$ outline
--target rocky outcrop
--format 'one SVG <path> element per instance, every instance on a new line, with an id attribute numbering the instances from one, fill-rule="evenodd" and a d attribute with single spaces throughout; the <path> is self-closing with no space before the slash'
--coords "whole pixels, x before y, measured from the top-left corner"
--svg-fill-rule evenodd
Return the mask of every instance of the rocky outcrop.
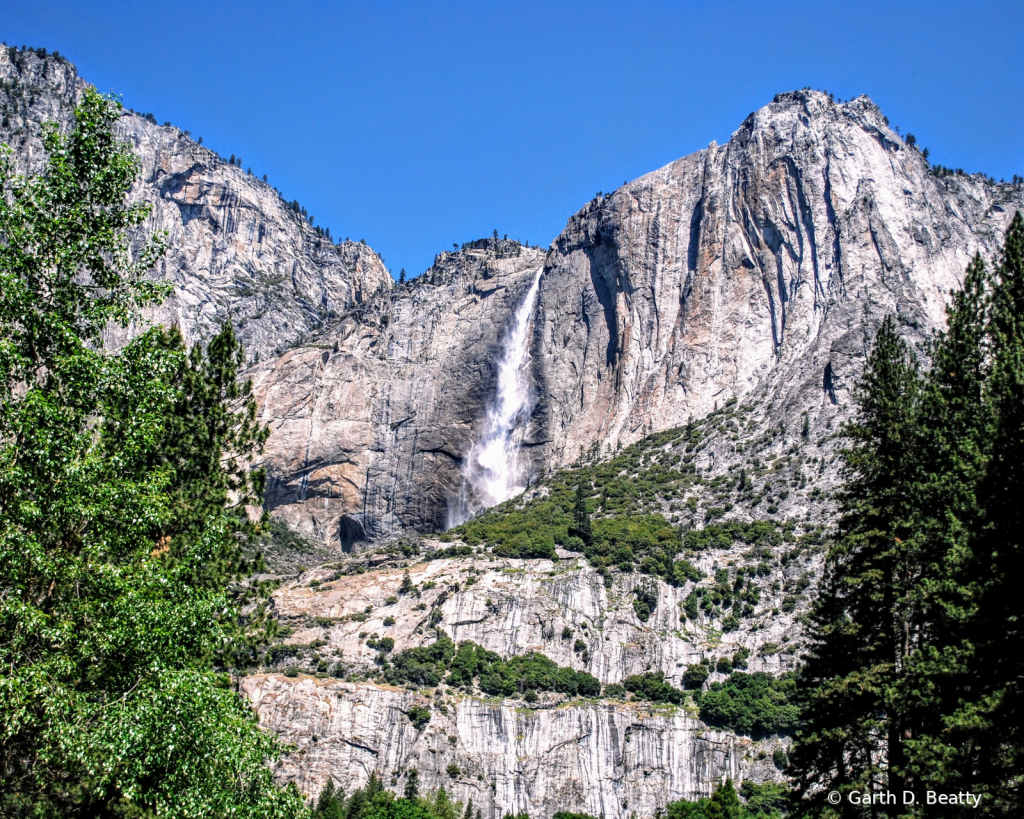
<path id="1" fill-rule="evenodd" d="M 390 636 L 396 651 L 433 642 L 438 625 L 456 642 L 472 641 L 504 657 L 538 651 L 563 666 L 588 671 L 604 683 L 620 682 L 625 676 L 663 670 L 667 680 L 680 687 L 686 665 L 730 656 L 743 647 L 750 653 L 749 670 L 778 673 L 792 667 L 800 636 L 799 613 L 779 611 L 783 600 L 804 573 L 816 573 L 817 559 L 810 556 L 781 565 L 778 561 L 750 583 L 761 591 L 755 611 L 734 630 L 723 633 L 721 621 L 702 615 L 691 621 L 682 616 L 681 604 L 697 585 L 691 581 L 677 588 L 651 576 L 615 572 L 609 583 L 580 557 L 557 561 L 502 559 L 485 556 L 432 560 L 407 568 L 391 568 L 340 576 L 331 568 L 311 569 L 273 594 L 275 615 L 293 630 L 287 642 L 296 646 L 320 645 L 319 656 L 353 669 L 372 669 L 378 654 L 366 639 Z M 708 578 L 720 566 L 745 564 L 742 545 L 734 549 L 706 551 L 693 561 Z M 640 590 L 656 600 L 648 621 L 641 621 L 632 604 Z M 399 593 L 405 571 L 418 590 L 412 596 Z"/>
<path id="2" fill-rule="evenodd" d="M 164 232 L 169 250 L 153 274 L 174 283 L 174 294 L 162 305 L 146 313 L 149 321 L 178 326 L 189 343 L 205 341 L 231 316 L 251 361 L 266 359 L 301 341 L 311 332 L 374 295 L 389 290 L 393 281 L 380 259 L 366 244 L 346 241 L 336 245 L 290 208 L 274 188 L 201 146 L 186 133 L 168 124 L 161 126 L 129 110 L 118 122 L 116 133 L 133 147 L 140 161 L 140 174 L 130 197 L 148 202 L 153 208 L 140 233 Z M 56 121 L 63 129 L 71 125 L 75 102 L 86 85 L 67 60 L 6 47 L 0 48 L 0 141 L 11 146 L 20 171 L 38 172 L 45 159 L 38 128 L 43 121 Z M 118 346 L 139 329 L 134 327 L 122 332 L 112 327 L 107 342 Z"/>
<path id="3" fill-rule="evenodd" d="M 301 346 L 254 370 L 254 389 L 273 435 L 266 462 L 270 473 L 267 501 L 275 516 L 295 527 L 346 550 L 356 543 L 403 531 L 438 531 L 445 528 L 449 505 L 461 486 L 461 467 L 493 387 L 503 337 L 510 317 L 545 258 L 545 251 L 504 240 L 486 240 L 454 253 L 442 253 L 424 277 L 372 300 L 317 336 L 314 345 Z"/>
<path id="4" fill-rule="evenodd" d="M 411 564 L 385 556 L 387 567 L 342 573 L 329 566 L 307 572 L 273 593 L 274 613 L 290 630 L 276 670 L 291 667 L 290 676 L 262 672 L 240 682 L 266 725 L 297 749 L 282 761 L 277 775 L 314 797 L 330 777 L 350 791 L 374 773 L 400 791 L 410 770 L 417 769 L 423 789 L 444 787 L 458 799 L 470 799 L 490 818 L 523 811 L 540 818 L 564 809 L 617 819 L 653 815 L 671 800 L 704 796 L 726 775 L 736 782 L 778 780 L 781 776 L 771 756 L 789 740 L 775 737 L 756 740 L 707 728 L 690 701 L 678 707 L 618 699 L 587 701 L 547 692 L 534 701 L 487 698 L 443 686 L 423 690 L 335 679 L 350 673 L 377 676 L 377 638 L 391 638 L 394 652 L 434 642 L 437 627 L 457 642 L 471 640 L 504 657 L 539 651 L 561 665 L 589 671 L 607 684 L 647 671 L 664 671 L 668 680 L 680 686 L 686 665 L 710 660 L 713 682 L 726 676 L 714 671 L 716 659 L 746 648 L 751 671 L 779 672 L 793 666 L 800 628 L 796 614 L 777 611 L 786 588 L 817 563 L 814 557 L 778 564 L 754 581 L 764 590 L 754 613 L 736 630 L 722 634 L 722 623 L 702 615 L 687 621 L 679 607 L 696 583 L 675 587 L 646 576 L 613 572 L 609 584 L 579 557 L 565 552 L 559 561 L 501 559 L 482 553 Z M 697 561 L 702 572 L 745 562 L 741 548 L 708 550 Z M 654 605 L 650 618 L 642 621 L 632 603 L 641 588 Z M 416 728 L 413 706 L 430 721 Z M 357 560 L 338 566 L 351 571 Z"/>
<path id="5" fill-rule="evenodd" d="M 444 713 L 435 712 L 423 730 L 413 726 L 408 715 L 411 706 L 432 704 L 416 692 L 305 677 L 290 679 L 275 675 L 244 678 L 242 687 L 260 715 L 261 724 L 277 732 L 297 749 L 277 769 L 281 779 L 296 782 L 302 792 L 314 798 L 330 777 L 349 789 L 360 786 L 373 771 L 389 786 L 402 792 L 409 771 L 417 769 L 421 788 L 430 789 L 443 785 L 455 799 L 472 802 L 489 819 L 523 811 L 540 818 L 562 809 L 618 819 L 632 815 L 651 816 L 669 800 L 704 796 L 724 777 L 761 780 L 778 776 L 770 759 L 773 742 L 756 742 L 707 729 L 680 709 L 588 703 L 546 708 L 524 708 L 519 704 L 489 702 L 462 696 L 447 697 Z"/>
<path id="6" fill-rule="evenodd" d="M 350 532 L 373 539 L 404 531 L 438 530 L 460 490 L 465 457 L 485 424 L 487 403 L 494 395 L 500 336 L 540 265 L 544 265 L 530 339 L 533 406 L 523 452 L 535 472 L 571 462 L 595 444 L 607 451 L 647 433 L 684 424 L 736 396 L 754 403 L 764 425 L 794 429 L 807 413 L 810 437 L 819 439 L 844 415 L 869 342 L 883 314 L 896 312 L 910 341 L 919 343 L 943 323 L 945 301 L 974 253 L 994 257 L 1011 214 L 1024 203 L 1022 189 L 976 176 L 937 176 L 917 150 L 905 144 L 866 97 L 839 104 L 821 92 L 782 94 L 747 119 L 726 145 L 701 150 L 589 203 L 573 217 L 543 258 L 532 249 L 511 260 L 488 242 L 442 257 L 428 274 L 317 336 L 324 349 L 299 348 L 257 370 L 265 418 L 271 425 L 272 509 L 290 524 L 344 547 L 353 542 Z"/>

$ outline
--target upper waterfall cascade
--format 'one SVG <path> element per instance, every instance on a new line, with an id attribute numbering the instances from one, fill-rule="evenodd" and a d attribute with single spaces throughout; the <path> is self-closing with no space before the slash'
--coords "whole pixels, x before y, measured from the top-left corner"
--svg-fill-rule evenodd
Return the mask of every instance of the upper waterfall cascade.
<path id="1" fill-rule="evenodd" d="M 496 395 L 488 407 L 485 425 L 467 457 L 463 473 L 463 484 L 461 494 L 449 517 L 449 525 L 458 525 L 483 510 L 516 496 L 526 488 L 526 465 L 520 455 L 520 448 L 527 429 L 532 403 L 529 370 L 531 358 L 529 350 L 529 331 L 532 316 L 537 300 L 542 270 L 539 270 L 516 312 L 512 325 L 504 340 L 501 358 L 499 362 Z"/>

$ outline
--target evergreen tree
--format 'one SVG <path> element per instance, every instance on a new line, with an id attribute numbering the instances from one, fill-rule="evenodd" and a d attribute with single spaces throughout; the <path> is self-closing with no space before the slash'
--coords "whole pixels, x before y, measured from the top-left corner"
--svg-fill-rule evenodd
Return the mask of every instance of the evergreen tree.
<path id="1" fill-rule="evenodd" d="M 458 812 L 458 804 L 452 801 L 443 785 L 435 792 L 432 808 L 432 812 L 436 819 L 459 819 Z"/>
<path id="2" fill-rule="evenodd" d="M 743 809 L 735 790 L 731 779 L 727 779 L 724 784 L 716 788 L 706 807 L 706 814 L 709 819 L 743 819 L 746 813 Z"/>
<path id="3" fill-rule="evenodd" d="M 888 321 L 882 328 L 862 381 L 860 416 L 847 432 L 854 444 L 845 454 L 849 470 L 838 542 L 828 558 L 826 579 L 813 611 L 812 648 L 801 676 L 805 722 L 790 755 L 799 795 L 818 794 L 803 805 L 811 813 L 830 810 L 820 799 L 826 791 L 928 789 L 948 793 L 969 791 L 982 797 L 982 813 L 996 817 L 1021 815 L 1020 783 L 1024 772 L 1021 603 L 1024 460 L 1024 220 L 1018 212 L 1010 225 L 1001 262 L 993 274 L 979 257 L 968 268 L 962 290 L 952 295 L 946 329 L 931 346 L 932 366 L 919 388 L 916 367 Z M 831 815 L 868 815 L 844 799 Z M 915 808 L 887 808 L 891 815 L 913 814 Z"/>
<path id="4" fill-rule="evenodd" d="M 404 798 L 409 799 L 416 799 L 419 794 L 419 777 L 418 770 L 415 768 L 409 771 L 404 789 Z"/>
<path id="5" fill-rule="evenodd" d="M 978 589 L 978 603 L 968 627 L 970 643 L 978 648 L 974 666 L 977 683 L 973 704 L 956 714 L 956 724 L 969 726 L 977 753 L 979 786 L 991 794 L 991 801 L 1007 816 L 1020 815 L 1024 802 L 1020 791 L 1024 768 L 1024 614 L 1021 593 L 1024 583 L 1024 372 L 1024 220 L 1018 211 L 1009 229 L 992 294 L 990 349 L 991 371 L 985 390 L 991 414 L 991 447 L 986 471 L 979 490 L 982 523 L 975 539 L 971 585 Z"/>
<path id="6" fill-rule="evenodd" d="M 666 809 L 667 819 L 763 819 L 776 819 L 777 815 L 769 817 L 762 813 L 754 814 L 748 812 L 738 798 L 730 778 L 723 783 L 717 786 L 710 798 L 704 798 L 694 801 L 681 800 L 669 803 Z M 582 819 L 581 815 L 566 814 L 567 817 L 578 817 Z"/>
<path id="7" fill-rule="evenodd" d="M 319 796 L 314 814 L 316 819 L 344 819 L 344 792 L 336 790 L 332 779 L 330 777 Z"/>
<path id="8" fill-rule="evenodd" d="M 895 322 L 887 316 L 878 333 L 859 386 L 860 413 L 844 432 L 853 444 L 844 452 L 847 474 L 837 541 L 828 555 L 823 587 L 812 613 L 811 648 L 799 678 L 803 699 L 802 728 L 798 733 L 790 756 L 797 792 L 815 803 L 828 791 L 870 790 L 879 783 L 898 793 L 904 788 L 904 739 L 911 728 L 891 706 L 895 692 L 917 640 L 919 625 L 913 603 L 913 591 L 920 569 L 912 541 L 915 476 L 912 457 L 919 440 L 918 412 L 920 385 L 917 362 L 896 332 Z M 842 810 L 853 816 L 858 812 L 844 801 Z"/>
<path id="9" fill-rule="evenodd" d="M 978 584 L 971 580 L 974 536 L 981 523 L 977 492 L 989 458 L 991 415 L 984 393 L 990 367 L 988 335 L 992 278 L 984 262 L 977 256 L 968 268 L 962 290 L 953 293 L 947 315 L 947 330 L 939 334 L 931 350 L 932 366 L 926 378 L 921 401 L 921 448 L 913 459 L 920 464 L 921 483 L 918 494 L 918 522 L 916 535 L 922 567 L 916 595 L 922 622 L 922 643 L 898 694 L 898 706 L 916 726 L 916 734 L 908 738 L 908 774 L 916 782 L 934 788 L 956 791 L 972 787 L 978 760 L 968 732 L 957 728 L 950 718 L 964 701 L 973 701 L 978 695 L 972 639 L 967 627 L 976 615 Z"/>
<path id="10" fill-rule="evenodd" d="M 577 484 L 575 492 L 575 502 L 573 520 L 574 525 L 568 534 L 581 539 L 586 547 L 590 547 L 593 543 L 592 523 L 586 501 L 587 500 L 583 482 Z"/>

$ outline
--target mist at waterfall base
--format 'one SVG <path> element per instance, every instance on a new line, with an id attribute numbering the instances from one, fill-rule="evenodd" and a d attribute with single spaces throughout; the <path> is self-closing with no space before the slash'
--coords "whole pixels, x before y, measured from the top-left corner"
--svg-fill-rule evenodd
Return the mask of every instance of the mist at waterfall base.
<path id="1" fill-rule="evenodd" d="M 532 403 L 529 369 L 530 362 L 529 343 L 530 322 L 537 299 L 542 270 L 538 272 L 515 313 L 513 322 L 504 339 L 501 358 L 499 362 L 496 394 L 488 407 L 485 426 L 471 448 L 463 470 L 463 481 L 459 497 L 449 508 L 448 528 L 463 523 L 486 509 L 518 495 L 527 485 L 526 465 L 520 456 L 520 448 L 527 429 Z"/>

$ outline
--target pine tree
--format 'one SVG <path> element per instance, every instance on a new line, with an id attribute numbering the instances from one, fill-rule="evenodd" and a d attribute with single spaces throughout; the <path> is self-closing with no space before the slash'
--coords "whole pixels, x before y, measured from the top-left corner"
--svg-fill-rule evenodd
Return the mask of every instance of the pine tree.
<path id="1" fill-rule="evenodd" d="M 575 491 L 575 503 L 573 520 L 574 524 L 569 534 L 581 539 L 586 547 L 590 547 L 593 542 L 592 526 L 589 512 L 586 501 L 586 495 L 583 482 L 581 480 L 577 485 Z"/>
<path id="2" fill-rule="evenodd" d="M 916 734 L 908 738 L 908 773 L 918 784 L 954 791 L 972 787 L 978 756 L 967 731 L 958 729 L 950 719 L 964 700 L 973 700 L 977 694 L 977 676 L 974 672 L 974 650 L 967 627 L 976 614 L 978 585 L 970 579 L 973 561 L 972 540 L 981 522 L 977 491 L 988 461 L 991 415 L 983 394 L 990 367 L 987 354 L 992 277 L 982 258 L 976 257 L 968 268 L 962 290 L 952 294 L 945 332 L 939 333 L 931 349 L 932 366 L 924 383 L 921 405 L 921 447 L 916 457 L 922 479 L 918 494 L 918 523 L 915 538 L 921 559 L 921 579 L 915 591 L 923 628 L 923 640 L 897 695 L 899 708 L 916 727 Z"/>
<path id="3" fill-rule="evenodd" d="M 1019 816 L 1022 801 L 1016 785 L 1022 775 L 1021 638 L 1019 591 L 1023 578 L 1021 568 L 1021 460 L 1024 456 L 1024 321 L 1024 222 L 1018 212 L 1008 230 L 1002 262 L 993 276 L 979 257 L 968 268 L 963 290 L 953 296 L 946 332 L 938 338 L 922 404 L 922 427 L 927 433 L 920 457 L 927 479 L 921 488 L 921 539 L 925 575 L 919 591 L 927 638 L 903 688 L 898 706 L 918 724 L 918 734 L 909 744 L 909 772 L 928 788 L 979 793 L 993 815 Z"/>
<path id="4" fill-rule="evenodd" d="M 314 815 L 315 819 L 341 819 L 344 815 L 344 793 L 340 789 L 336 790 L 332 779 L 329 777 L 318 798 Z"/>
<path id="5" fill-rule="evenodd" d="M 743 819 L 746 813 L 738 798 L 731 779 L 726 779 L 725 783 L 717 787 L 705 807 L 707 819 Z"/>
<path id="6" fill-rule="evenodd" d="M 1021 594 L 1024 584 L 1024 357 L 1024 220 L 1018 211 L 1010 225 L 993 289 L 991 328 L 991 372 L 985 393 L 992 413 L 991 450 L 988 467 L 979 492 L 983 523 L 975 540 L 973 582 L 979 588 L 978 605 L 968 629 L 972 643 L 978 647 L 974 670 L 979 676 L 974 709 L 959 715 L 963 723 L 976 725 L 973 738 L 979 763 L 978 780 L 1006 815 L 1019 815 L 1024 806 L 1019 784 L 1024 772 L 1024 613 Z"/>
<path id="7" fill-rule="evenodd" d="M 891 707 L 895 689 L 906 669 L 908 657 L 915 648 L 920 623 L 913 606 L 913 585 L 920 571 L 912 540 L 915 475 L 912 456 L 919 442 L 918 413 L 920 386 L 917 361 L 897 333 L 895 322 L 888 316 L 881 326 L 858 388 L 860 403 L 858 417 L 844 430 L 852 445 L 844 452 L 847 474 L 837 541 L 829 553 L 822 589 L 812 613 L 811 648 L 799 679 L 803 700 L 803 724 L 790 755 L 797 793 L 818 803 L 827 791 L 869 790 L 880 784 L 902 791 L 905 762 L 903 743 L 909 727 Z"/>
<path id="8" fill-rule="evenodd" d="M 419 795 L 419 777 L 418 770 L 414 768 L 408 772 L 403 794 L 405 799 L 416 799 Z"/>
<path id="9" fill-rule="evenodd" d="M 1019 600 L 1024 576 L 1022 537 L 1024 499 L 1024 219 L 1017 213 L 1008 232 L 1001 262 L 993 274 L 978 256 L 968 268 L 962 290 L 952 295 L 945 332 L 938 334 L 930 350 L 932 366 L 919 388 L 916 367 L 888 320 L 882 328 L 862 381 L 860 417 L 847 431 L 855 445 L 845 453 L 849 472 L 838 541 L 828 558 L 826 578 L 813 611 L 812 648 L 800 677 L 805 721 L 790 755 L 798 793 L 908 788 L 980 794 L 988 816 L 1018 816 L 1022 810 L 1019 784 L 1024 771 L 1022 693 L 1024 638 Z M 844 799 L 832 814 L 862 815 Z M 804 804 L 812 814 L 826 806 L 813 798 Z"/>

